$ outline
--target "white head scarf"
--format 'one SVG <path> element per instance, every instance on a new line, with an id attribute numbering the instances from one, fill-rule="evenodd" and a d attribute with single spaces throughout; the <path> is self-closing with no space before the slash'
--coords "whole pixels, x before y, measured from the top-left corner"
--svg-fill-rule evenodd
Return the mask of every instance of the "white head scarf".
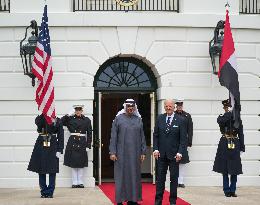
<path id="1" fill-rule="evenodd" d="M 139 112 L 136 104 L 134 100 L 132 99 L 126 99 L 123 105 L 124 108 L 118 112 L 116 116 L 118 116 L 118 115 L 126 113 L 126 109 L 127 105 L 132 104 L 130 105 L 134 104 L 135 106 L 135 110 L 133 114 L 133 115 L 137 115 L 136 116 L 141 118 L 141 116 Z"/>

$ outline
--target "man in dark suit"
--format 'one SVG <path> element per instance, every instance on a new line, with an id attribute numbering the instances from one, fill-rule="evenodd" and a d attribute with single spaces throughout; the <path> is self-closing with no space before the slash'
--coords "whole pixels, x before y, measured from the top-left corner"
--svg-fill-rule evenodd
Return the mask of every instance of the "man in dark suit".
<path id="1" fill-rule="evenodd" d="M 176 205 L 177 195 L 177 191 L 179 168 L 179 161 L 181 160 L 182 156 L 186 149 L 187 143 L 187 134 L 186 125 L 184 119 L 180 116 L 174 114 L 174 104 L 175 104 L 173 100 L 164 100 L 164 108 L 166 113 L 159 115 L 156 122 L 153 135 L 153 154 L 157 162 L 157 173 L 156 188 L 155 205 L 162 205 L 163 194 L 165 189 L 165 185 L 167 170 L 169 165 L 170 175 L 170 198 L 169 196 L 170 205 Z"/>

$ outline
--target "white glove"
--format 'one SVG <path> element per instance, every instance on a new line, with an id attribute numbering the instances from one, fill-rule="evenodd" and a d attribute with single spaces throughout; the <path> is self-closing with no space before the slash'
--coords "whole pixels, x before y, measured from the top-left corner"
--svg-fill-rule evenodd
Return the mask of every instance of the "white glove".
<path id="1" fill-rule="evenodd" d="M 182 154 L 178 153 L 177 152 L 176 156 L 182 157 Z"/>
<path id="2" fill-rule="evenodd" d="M 89 148 L 86 148 L 87 153 L 89 150 Z"/>
<path id="3" fill-rule="evenodd" d="M 68 113 L 69 116 L 73 116 L 75 113 L 75 109 L 71 109 Z"/>
<path id="4" fill-rule="evenodd" d="M 59 158 L 60 158 L 61 154 L 60 152 L 56 152 L 56 157 Z"/>

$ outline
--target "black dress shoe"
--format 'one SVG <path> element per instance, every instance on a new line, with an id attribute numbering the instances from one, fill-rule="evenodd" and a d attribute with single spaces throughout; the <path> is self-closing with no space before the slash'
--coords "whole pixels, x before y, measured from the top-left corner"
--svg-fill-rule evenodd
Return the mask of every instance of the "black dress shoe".
<path id="1" fill-rule="evenodd" d="M 130 201 L 129 201 L 128 200 L 127 205 L 141 205 L 136 202 Z"/>
<path id="2" fill-rule="evenodd" d="M 178 184 L 178 187 L 185 188 L 185 185 L 183 184 Z"/>
<path id="3" fill-rule="evenodd" d="M 83 184 L 79 184 L 78 186 L 77 184 L 77 188 L 84 188 L 84 185 Z"/>
<path id="4" fill-rule="evenodd" d="M 53 195 L 41 195 L 41 198 L 53 198 Z"/>
<path id="5" fill-rule="evenodd" d="M 237 193 L 236 195 L 235 192 L 230 192 L 231 197 L 237 197 Z"/>
<path id="6" fill-rule="evenodd" d="M 225 192 L 227 193 L 224 193 L 226 197 L 231 197 L 231 193 L 229 192 Z"/>
<path id="7" fill-rule="evenodd" d="M 72 188 L 77 188 L 78 185 L 72 185 Z"/>

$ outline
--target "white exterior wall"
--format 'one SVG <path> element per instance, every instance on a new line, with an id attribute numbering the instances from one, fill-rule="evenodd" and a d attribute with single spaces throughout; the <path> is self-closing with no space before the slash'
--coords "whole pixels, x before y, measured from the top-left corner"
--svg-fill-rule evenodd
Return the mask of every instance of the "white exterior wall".
<path id="1" fill-rule="evenodd" d="M 93 81 L 98 68 L 109 58 L 119 54 L 137 55 L 146 59 L 153 65 L 152 69 L 156 76 L 159 87 L 157 91 L 159 113 L 163 112 L 162 101 L 167 98 L 182 98 L 186 99 L 184 107 L 192 115 L 194 123 L 194 139 L 190 154 L 191 163 L 187 165 L 185 184 L 190 185 L 221 185 L 222 181 L 221 176 L 211 171 L 220 134 L 216 120 L 218 114 L 222 112 L 221 100 L 227 98 L 229 92 L 219 85 L 217 77 L 213 75 L 208 52 L 208 43 L 213 36 L 214 28 L 219 19 L 224 19 L 225 11 L 224 7 L 225 1 L 206 0 L 200 0 L 206 8 L 198 7 L 199 3 L 191 0 L 182 0 L 180 6 L 181 13 L 153 12 L 83 12 L 75 13 L 71 12 L 71 0 L 59 0 L 57 1 L 47 1 L 49 8 L 49 21 L 54 74 L 56 107 L 58 116 L 66 114 L 74 103 L 83 103 L 86 107 L 86 115 L 92 119 L 94 94 Z M 35 130 L 34 119 L 38 112 L 34 98 L 35 88 L 32 89 L 30 79 L 22 74 L 22 66 L 19 54 L 19 41 L 24 37 L 25 27 L 34 18 L 40 25 L 44 1 L 23 0 L 11 0 L 11 14 L 0 13 L 0 140 L 0 187 L 27 187 L 38 186 L 38 175 L 26 170 L 37 134 Z M 258 15 L 238 15 L 238 3 L 232 3 L 230 18 L 238 62 L 242 110 L 242 118 L 244 125 L 246 152 L 242 155 L 244 174 L 239 176 L 238 185 L 260 185 L 260 131 L 260 119 L 258 115 L 260 111 L 260 79 L 260 19 Z M 60 172 L 57 176 L 57 186 L 71 186 L 70 170 L 60 161 Z M 92 158 L 92 152 L 89 158 L 91 166 L 85 169 L 85 180 L 87 186 L 94 186 Z M 65 143 L 68 138 L 67 131 Z"/>

